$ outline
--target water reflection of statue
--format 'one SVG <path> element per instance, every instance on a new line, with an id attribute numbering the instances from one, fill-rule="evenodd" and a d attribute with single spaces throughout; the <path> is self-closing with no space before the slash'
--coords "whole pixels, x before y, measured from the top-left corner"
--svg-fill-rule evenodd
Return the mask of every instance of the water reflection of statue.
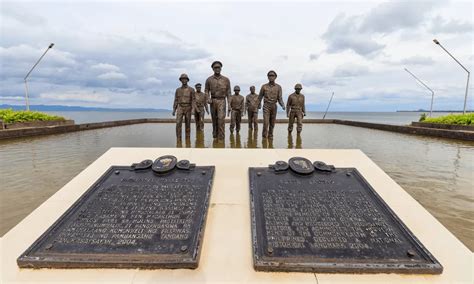
<path id="1" fill-rule="evenodd" d="M 298 133 L 296 139 L 296 149 L 302 149 L 302 139 L 300 133 Z"/>
<path id="2" fill-rule="evenodd" d="M 196 134 L 195 144 L 195 148 L 205 148 L 204 141 L 204 132 L 202 131 L 197 131 Z"/>
<path id="3" fill-rule="evenodd" d="M 271 149 L 275 148 L 273 146 L 273 139 L 262 139 L 262 148 L 267 149 Z"/>
<path id="4" fill-rule="evenodd" d="M 230 138 L 230 146 L 231 148 L 235 148 L 235 139 L 234 134 L 232 131 L 230 134 L 229 140 Z"/>
<path id="5" fill-rule="evenodd" d="M 191 140 L 189 136 L 186 136 L 185 141 L 185 147 L 187 148 L 191 148 Z"/>
<path id="6" fill-rule="evenodd" d="M 213 142 L 213 148 L 225 148 L 225 140 L 218 139 L 214 139 Z"/>
<path id="7" fill-rule="evenodd" d="M 252 131 L 252 129 L 249 129 L 248 131 L 247 148 L 257 148 L 257 141 L 258 135 L 257 131 Z"/>
<path id="8" fill-rule="evenodd" d="M 296 139 L 296 148 L 295 146 L 293 142 L 293 138 L 290 132 L 288 132 L 288 138 L 287 136 L 288 142 L 288 144 L 287 148 L 289 149 L 293 149 L 294 146 L 296 149 L 302 149 L 302 141 L 301 134 L 299 133 L 297 133 Z"/>
<path id="9" fill-rule="evenodd" d="M 230 135 L 230 147 L 233 148 L 242 148 L 241 141 L 240 133 L 236 133 L 236 137 L 232 132 Z"/>
<path id="10" fill-rule="evenodd" d="M 241 142 L 241 138 L 240 133 L 236 133 L 236 148 L 242 148 Z"/>

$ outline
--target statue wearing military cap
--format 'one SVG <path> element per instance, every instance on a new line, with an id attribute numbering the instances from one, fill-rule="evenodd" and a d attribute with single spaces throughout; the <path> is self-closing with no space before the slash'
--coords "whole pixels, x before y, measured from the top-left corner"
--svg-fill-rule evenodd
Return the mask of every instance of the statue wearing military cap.
<path id="1" fill-rule="evenodd" d="M 211 64 L 214 74 L 207 79 L 205 83 L 205 92 L 209 103 L 211 107 L 211 115 L 213 127 L 213 137 L 223 141 L 225 137 L 225 122 L 226 110 L 227 106 L 230 110 L 230 101 L 231 89 L 230 80 L 226 77 L 221 74 L 222 63 L 219 61 L 215 61 Z"/>
<path id="2" fill-rule="evenodd" d="M 244 114 L 245 110 L 244 98 L 240 93 L 240 88 L 237 84 L 234 88 L 234 93 L 235 94 L 230 97 L 230 105 L 229 114 L 231 115 L 230 132 L 233 133 L 235 127 L 237 134 L 240 130 L 241 122 L 241 118 Z"/>
<path id="3" fill-rule="evenodd" d="M 199 83 L 195 84 L 195 86 L 196 90 L 194 94 L 194 104 L 193 111 L 192 111 L 194 115 L 196 126 L 196 130 L 199 131 L 203 131 L 204 129 L 204 121 L 205 113 L 209 114 L 209 111 L 207 101 L 207 97 L 205 93 L 201 92 L 201 85 L 202 84 Z"/>
<path id="4" fill-rule="evenodd" d="M 185 124 L 185 134 L 187 138 L 190 137 L 190 132 L 191 116 L 192 110 L 194 106 L 194 89 L 188 86 L 189 78 L 186 74 L 182 73 L 179 78 L 182 84 L 182 86 L 176 89 L 174 101 L 173 106 L 173 116 L 176 115 L 176 135 L 178 140 L 181 140 L 182 130 L 182 123 L 184 118 Z"/>
<path id="5" fill-rule="evenodd" d="M 303 116 L 306 116 L 305 107 L 305 98 L 302 93 L 301 95 L 302 85 L 298 83 L 295 86 L 295 92 L 289 95 L 287 102 L 287 116 L 289 119 L 288 132 L 292 133 L 295 117 L 297 122 L 297 133 L 300 134 L 302 130 L 302 124 Z"/>
<path id="6" fill-rule="evenodd" d="M 274 82 L 277 76 L 276 71 L 270 70 L 267 74 L 268 79 L 269 83 L 263 85 L 260 90 L 259 95 L 259 105 L 261 105 L 262 98 L 264 100 L 263 109 L 263 113 L 264 119 L 262 135 L 263 138 L 273 138 L 273 131 L 276 119 L 277 109 L 276 103 L 279 103 L 283 110 L 285 110 L 285 108 L 282 97 L 282 89 L 280 85 Z"/>

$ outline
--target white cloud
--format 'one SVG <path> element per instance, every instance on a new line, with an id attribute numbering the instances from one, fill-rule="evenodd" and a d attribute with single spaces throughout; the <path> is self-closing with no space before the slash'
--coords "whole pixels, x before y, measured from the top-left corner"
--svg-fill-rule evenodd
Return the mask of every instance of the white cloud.
<path id="1" fill-rule="evenodd" d="M 456 33 L 466 33 L 471 32 L 471 34 L 474 30 L 474 27 L 472 22 L 456 20 L 456 19 L 447 20 L 444 18 L 438 15 L 438 16 L 432 19 L 430 28 L 431 32 L 436 33 L 451 33 L 449 34 Z"/>
<path id="2" fill-rule="evenodd" d="M 391 33 L 403 29 L 411 29 L 416 28 L 423 23 L 431 10 L 441 2 L 439 1 L 428 1 L 391 1 L 383 3 L 373 8 L 364 16 L 360 25 L 360 31 L 366 32 L 383 33 Z"/>
<path id="3" fill-rule="evenodd" d="M 360 55 L 365 56 L 372 55 L 382 50 L 385 46 L 377 42 L 373 39 L 371 34 L 365 34 L 360 32 L 360 19 L 357 17 L 347 17 L 343 14 L 340 14 L 331 22 L 327 30 L 323 36 L 327 44 L 327 52 L 331 53 L 335 53 L 347 50 L 351 50 Z"/>
<path id="4" fill-rule="evenodd" d="M 342 13 L 337 15 L 328 26 L 327 30 L 322 37 L 327 42 L 327 52 L 332 53 L 351 50 L 362 56 L 368 57 L 380 54 L 386 45 L 380 42 L 379 37 L 405 29 L 417 29 L 423 22 L 430 12 L 439 2 L 437 1 L 390 1 L 378 5 L 371 9 L 366 13 L 353 16 L 347 16 Z"/>
<path id="5" fill-rule="evenodd" d="M 98 75 L 97 78 L 105 80 L 113 80 L 126 79 L 127 77 L 125 74 L 118 72 L 111 71 L 113 72 L 109 72 Z"/>
<path id="6" fill-rule="evenodd" d="M 309 60 L 311 61 L 315 61 L 319 58 L 320 54 L 312 53 L 309 55 Z"/>
<path id="7" fill-rule="evenodd" d="M 46 50 L 49 44 L 47 44 L 43 47 L 33 46 L 25 44 L 21 44 L 7 47 L 0 46 L 0 59 L 2 60 L 2 64 L 8 64 L 15 61 L 25 61 L 30 63 L 32 68 L 33 65 Z M 49 64 L 57 65 L 62 66 L 68 66 L 76 64 L 76 61 L 72 53 L 53 47 L 52 49 L 48 50 L 47 55 L 47 59 Z"/>
<path id="8" fill-rule="evenodd" d="M 145 83 L 151 84 L 155 84 L 160 85 L 163 83 L 162 80 L 159 79 L 154 77 L 150 77 L 145 79 Z"/>
<path id="9" fill-rule="evenodd" d="M 347 78 L 337 78 L 323 74 L 319 73 L 305 73 L 302 78 L 302 84 L 305 86 L 315 86 L 322 89 L 332 88 L 346 85 L 347 81 L 348 81 Z"/>
<path id="10" fill-rule="evenodd" d="M 363 75 L 365 75 L 369 73 L 369 68 L 365 66 L 359 65 L 349 64 L 345 64 L 340 66 L 339 66 L 334 70 L 333 75 L 335 77 L 357 77 Z"/>
<path id="11" fill-rule="evenodd" d="M 31 75 L 29 83 L 31 104 L 61 104 L 118 107 L 140 107 L 171 108 L 174 91 L 179 85 L 178 74 L 187 73 L 191 79 L 190 84 L 201 83 L 212 73 L 210 63 L 216 59 L 224 62 L 223 74 L 230 78 L 232 85 L 238 84 L 245 91 L 251 85 L 259 87 L 267 81 L 266 72 L 272 68 L 279 74 L 277 81 L 283 88 L 284 98 L 293 91 L 295 83 L 302 82 L 308 101 L 317 105 L 334 91 L 337 104 L 349 110 L 395 110 L 403 103 L 410 103 L 414 108 L 425 107 L 425 94 L 402 69 L 404 64 L 432 86 L 440 97 L 453 98 L 440 103 L 462 107 L 463 91 L 452 86 L 465 86 L 465 77 L 458 65 L 432 42 L 434 23 L 441 24 L 435 32 L 449 50 L 467 66 L 472 65 L 472 45 L 473 33 L 467 31 L 467 24 L 472 22 L 472 3 L 448 2 L 442 6 L 437 2 L 416 1 L 408 2 L 348 2 L 343 4 L 330 2 L 303 2 L 296 5 L 292 2 L 264 3 L 216 3 L 206 6 L 201 3 L 125 3 L 118 5 L 111 3 L 74 2 L 67 5 L 44 2 L 21 3 L 10 1 L 3 2 L 0 11 L 2 22 L 2 34 L 0 42 L 0 102 L 21 101 L 24 95 L 23 78 L 51 41 L 55 44 Z M 252 21 L 242 21 L 242 13 Z M 351 103 L 343 104 L 346 94 Z M 199 21 L 195 20 L 199 10 Z"/>
<path id="12" fill-rule="evenodd" d="M 74 90 L 76 91 L 60 92 L 48 92 L 42 93 L 38 96 L 43 99 L 47 99 L 55 101 L 66 102 L 87 102 L 102 103 L 106 103 L 110 101 L 110 92 L 96 92 L 85 90 Z"/>
<path id="13" fill-rule="evenodd" d="M 431 57 L 423 56 L 410 56 L 412 57 L 408 57 L 401 60 L 400 63 L 408 65 L 432 65 L 435 63 L 434 61 Z"/>
<path id="14" fill-rule="evenodd" d="M 104 63 L 99 63 L 91 66 L 91 69 L 101 70 L 102 71 L 120 71 L 120 68 L 117 66 L 112 64 Z"/>

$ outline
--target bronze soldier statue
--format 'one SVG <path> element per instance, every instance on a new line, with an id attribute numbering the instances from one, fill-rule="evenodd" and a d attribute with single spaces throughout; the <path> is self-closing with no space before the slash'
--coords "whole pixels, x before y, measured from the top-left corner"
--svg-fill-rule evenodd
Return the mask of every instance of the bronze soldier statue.
<path id="1" fill-rule="evenodd" d="M 259 98 L 259 105 L 260 107 L 262 98 L 264 99 L 263 110 L 264 121 L 263 126 L 262 137 L 273 139 L 273 130 L 275 123 L 277 111 L 277 107 L 276 103 L 279 103 L 283 110 L 286 110 L 282 98 L 282 89 L 280 85 L 274 82 L 277 76 L 275 71 L 272 70 L 267 73 L 269 83 L 263 85 L 260 90 L 258 100 Z"/>
<path id="2" fill-rule="evenodd" d="M 194 110 L 193 108 L 194 117 L 196 125 L 196 130 L 199 131 L 203 131 L 204 129 L 204 123 L 205 111 L 208 115 L 209 113 L 207 101 L 207 97 L 205 93 L 201 92 L 201 85 L 202 84 L 199 83 L 195 84 L 196 91 L 194 94 Z"/>
<path id="3" fill-rule="evenodd" d="M 255 129 L 254 130 L 254 131 L 258 131 L 258 117 L 259 101 L 259 97 L 255 92 L 255 86 L 251 86 L 250 89 L 250 94 L 247 95 L 245 101 L 245 109 L 247 112 L 248 116 L 248 120 L 249 130 Z"/>
<path id="4" fill-rule="evenodd" d="M 194 89 L 188 86 L 189 77 L 185 74 L 181 74 L 179 78 L 182 84 L 182 86 L 176 89 L 173 107 L 173 111 L 172 116 L 176 115 L 176 135 L 179 141 L 181 140 L 182 130 L 182 123 L 184 117 L 185 123 L 185 132 L 186 137 L 190 137 L 191 114 L 194 102 L 193 103 L 194 93 Z"/>
<path id="5" fill-rule="evenodd" d="M 244 115 L 245 111 L 244 97 L 240 94 L 240 87 L 236 85 L 234 88 L 234 92 L 235 94 L 230 97 L 230 103 L 229 114 L 231 115 L 230 132 L 233 133 L 234 129 L 235 126 L 237 133 L 240 131 L 241 121 L 241 117 Z"/>
<path id="6" fill-rule="evenodd" d="M 305 98 L 302 93 L 301 95 L 302 85 L 298 83 L 295 86 L 295 92 L 288 97 L 286 109 L 287 115 L 289 119 L 288 132 L 292 133 L 294 121 L 296 117 L 297 123 L 297 133 L 300 134 L 302 130 L 302 124 L 303 116 L 306 116 L 305 109 Z"/>
<path id="7" fill-rule="evenodd" d="M 222 63 L 219 61 L 214 61 L 211 66 L 214 72 L 214 74 L 207 79 L 205 83 L 205 92 L 208 98 L 208 102 L 211 106 L 211 115 L 213 127 L 213 137 L 224 141 L 225 135 L 225 128 L 226 106 L 226 98 L 228 104 L 231 93 L 230 81 L 226 76 L 221 75 Z"/>

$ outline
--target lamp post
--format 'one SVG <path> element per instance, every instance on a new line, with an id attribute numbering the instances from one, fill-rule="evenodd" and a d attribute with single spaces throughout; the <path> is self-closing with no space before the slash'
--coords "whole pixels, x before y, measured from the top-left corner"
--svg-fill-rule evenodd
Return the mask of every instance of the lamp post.
<path id="1" fill-rule="evenodd" d="M 415 78 L 415 80 L 419 82 L 420 83 L 432 93 L 431 103 L 430 110 L 430 118 L 432 115 L 433 104 L 434 96 L 434 91 L 430 88 L 424 83 L 416 76 L 406 68 L 403 69 Z"/>
<path id="2" fill-rule="evenodd" d="M 50 49 L 54 46 L 54 43 L 51 43 L 46 50 L 33 66 L 24 78 L 25 88 L 25 94 L 26 106 L 26 110 L 30 111 L 29 110 L 29 101 L 28 92 L 29 92 L 28 88 L 27 79 L 28 77 L 36 66 L 38 65 L 41 60 L 45 55 L 48 51 Z"/>
<path id="3" fill-rule="evenodd" d="M 438 45 L 447 53 L 468 73 L 467 78 L 466 88 L 465 93 L 465 98 L 464 103 L 463 114 L 465 114 L 466 110 L 467 99 L 468 93 L 469 83 L 470 75 L 470 71 L 459 62 L 450 52 L 445 49 L 437 39 L 433 39 L 433 42 Z"/>
<path id="4" fill-rule="evenodd" d="M 334 93 L 333 91 L 329 102 L 327 108 L 323 117 L 324 120 L 327 113 L 329 108 L 334 95 Z"/>

